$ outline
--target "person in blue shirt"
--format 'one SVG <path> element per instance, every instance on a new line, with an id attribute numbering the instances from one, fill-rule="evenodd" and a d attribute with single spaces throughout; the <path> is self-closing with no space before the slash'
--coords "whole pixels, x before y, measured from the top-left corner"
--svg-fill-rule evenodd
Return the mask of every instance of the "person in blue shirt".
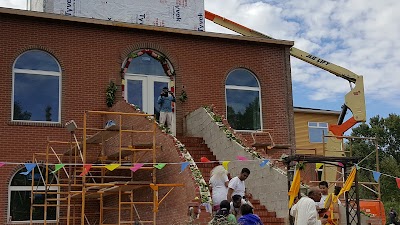
<path id="1" fill-rule="evenodd" d="M 158 98 L 157 102 L 160 106 L 160 116 L 159 121 L 160 125 L 165 126 L 165 122 L 168 128 L 171 128 L 173 116 L 172 107 L 172 102 L 176 102 L 175 97 L 172 92 L 168 90 L 168 87 L 164 87 L 161 92 L 160 96 Z"/>
<path id="2" fill-rule="evenodd" d="M 257 215 L 253 214 L 253 208 L 248 204 L 242 204 L 241 208 L 241 212 L 242 216 L 238 219 L 238 224 L 241 225 L 263 225 L 262 221 L 261 220 Z"/>

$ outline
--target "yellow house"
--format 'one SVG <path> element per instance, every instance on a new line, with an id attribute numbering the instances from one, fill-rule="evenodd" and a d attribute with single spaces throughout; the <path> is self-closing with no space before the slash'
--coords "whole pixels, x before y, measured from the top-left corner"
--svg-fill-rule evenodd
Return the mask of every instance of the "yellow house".
<path id="1" fill-rule="evenodd" d="M 296 154 L 319 155 L 323 155 L 323 135 L 328 135 L 328 124 L 337 124 L 338 119 L 340 114 L 340 111 L 327 110 L 311 108 L 298 107 L 294 107 L 294 118 L 295 132 L 296 150 Z M 314 164 L 307 166 L 302 177 L 303 182 L 319 180 L 321 179 L 322 171 L 317 169 Z"/>
<path id="2" fill-rule="evenodd" d="M 312 154 L 323 155 L 323 134 L 328 135 L 328 124 L 336 124 L 341 111 L 336 111 L 319 109 L 299 107 L 294 107 L 294 118 L 295 130 L 296 150 L 296 154 Z"/>

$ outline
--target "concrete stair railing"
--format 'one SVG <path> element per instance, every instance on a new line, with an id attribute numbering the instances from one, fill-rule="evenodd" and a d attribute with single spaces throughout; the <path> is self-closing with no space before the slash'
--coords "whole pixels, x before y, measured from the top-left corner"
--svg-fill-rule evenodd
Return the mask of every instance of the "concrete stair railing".
<path id="1" fill-rule="evenodd" d="M 200 161 L 201 157 L 205 157 L 211 161 L 217 161 L 216 157 L 212 153 L 206 144 L 205 144 L 203 139 L 199 137 L 177 137 L 185 146 L 188 151 L 189 151 L 196 162 Z M 259 200 L 251 199 L 250 200 L 254 207 L 254 211 L 262 220 L 264 224 L 269 225 L 284 225 L 284 219 L 276 217 L 276 213 L 268 211 L 265 206 L 261 204 Z M 220 164 L 217 162 L 211 162 L 209 163 L 199 163 L 198 166 L 206 182 L 209 182 L 211 169 Z"/>
<path id="2" fill-rule="evenodd" d="M 242 168 L 246 167 L 250 169 L 251 173 L 249 177 L 246 181 L 246 187 L 253 196 L 254 198 L 259 199 L 260 203 L 265 206 L 270 210 L 275 212 L 278 219 L 288 217 L 288 211 L 287 176 L 280 170 L 269 166 L 261 167 L 259 164 L 261 163 L 262 159 L 258 161 L 251 160 L 247 161 L 238 161 L 236 156 L 244 156 L 249 159 L 253 159 L 251 154 L 245 150 L 243 146 L 227 137 L 210 115 L 204 108 L 199 108 L 186 116 L 186 136 L 201 137 L 217 160 L 222 161 L 231 161 L 229 164 L 229 172 L 233 177 L 239 174 Z"/>

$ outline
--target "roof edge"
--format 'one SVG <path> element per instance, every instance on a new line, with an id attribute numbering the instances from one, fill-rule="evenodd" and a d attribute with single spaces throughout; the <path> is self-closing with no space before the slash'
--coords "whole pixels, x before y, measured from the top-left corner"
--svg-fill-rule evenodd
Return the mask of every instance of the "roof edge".
<path id="1" fill-rule="evenodd" d="M 294 41 L 283 40 L 269 39 L 256 37 L 252 37 L 237 35 L 217 33 L 190 30 L 174 28 L 152 26 L 148 25 L 133 24 L 129 23 L 114 21 L 109 21 L 97 19 L 86 18 L 82 17 L 68 16 L 57 14 L 24 10 L 0 7 L 0 14 L 6 14 L 40 18 L 83 23 L 99 25 L 118 27 L 134 29 L 146 30 L 160 32 L 188 35 L 216 38 L 244 41 L 273 44 L 289 46 L 294 46 Z"/>
<path id="2" fill-rule="evenodd" d="M 330 110 L 320 109 L 313 108 L 297 107 L 293 107 L 293 111 L 296 112 L 308 113 L 325 114 L 340 115 L 341 112 L 339 111 Z"/>

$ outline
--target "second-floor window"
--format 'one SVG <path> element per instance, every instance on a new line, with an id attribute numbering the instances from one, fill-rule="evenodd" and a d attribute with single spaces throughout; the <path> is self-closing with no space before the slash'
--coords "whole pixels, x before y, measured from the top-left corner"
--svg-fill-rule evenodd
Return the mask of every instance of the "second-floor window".
<path id="1" fill-rule="evenodd" d="M 323 137 L 324 135 L 328 135 L 328 123 L 324 122 L 308 122 L 309 138 L 310 143 L 322 143 L 323 141 Z M 326 143 L 326 138 L 325 141 Z"/>
<path id="2" fill-rule="evenodd" d="M 254 74 L 249 71 L 245 69 L 236 69 L 230 72 L 226 80 L 226 84 L 225 88 L 226 94 L 226 113 L 229 124 L 236 130 L 256 130 L 261 129 L 261 112 L 260 87 L 259 83 Z"/>
<path id="3" fill-rule="evenodd" d="M 18 57 L 14 64 L 13 71 L 13 85 L 12 108 L 12 121 L 18 121 L 45 122 L 60 122 L 61 96 L 61 70 L 59 64 L 55 58 L 45 51 L 37 50 L 31 50 L 23 53 Z"/>

